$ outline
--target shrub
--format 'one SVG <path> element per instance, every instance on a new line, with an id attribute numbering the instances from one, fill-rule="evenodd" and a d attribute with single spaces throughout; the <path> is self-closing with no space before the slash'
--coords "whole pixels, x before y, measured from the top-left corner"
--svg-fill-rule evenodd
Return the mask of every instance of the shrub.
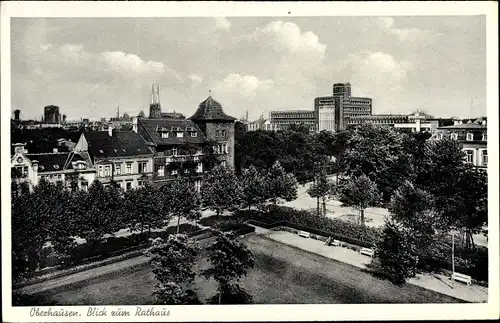
<path id="1" fill-rule="evenodd" d="M 235 219 L 229 219 L 227 220 L 221 220 L 213 223 L 212 227 L 218 230 L 225 232 L 230 231 L 234 231 L 237 235 L 241 235 L 253 232 L 255 231 L 255 228 L 244 223 L 241 223 L 239 220 Z"/>

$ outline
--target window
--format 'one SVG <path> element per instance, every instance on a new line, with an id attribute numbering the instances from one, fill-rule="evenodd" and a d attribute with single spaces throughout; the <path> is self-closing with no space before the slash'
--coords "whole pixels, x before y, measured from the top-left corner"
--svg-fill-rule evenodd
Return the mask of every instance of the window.
<path id="1" fill-rule="evenodd" d="M 471 150 L 466 150 L 466 162 L 469 163 L 473 163 L 474 152 Z"/>
<path id="2" fill-rule="evenodd" d="M 191 132 L 191 137 L 197 137 L 197 132 Z"/>
<path id="3" fill-rule="evenodd" d="M 196 170 L 197 173 L 202 173 L 203 171 L 203 164 L 200 162 L 198 162 Z"/>
<path id="4" fill-rule="evenodd" d="M 457 140 L 458 138 L 458 134 L 456 133 L 452 133 L 450 136 L 451 139 L 453 140 Z"/>
<path id="5" fill-rule="evenodd" d="M 228 154 L 229 153 L 228 148 L 228 144 L 227 143 L 223 146 L 225 146 L 225 153 Z"/>
<path id="6" fill-rule="evenodd" d="M 467 133 L 466 138 L 467 141 L 472 141 L 473 139 L 473 134 L 471 133 Z"/>
<path id="7" fill-rule="evenodd" d="M 189 169 L 184 169 L 184 173 L 187 174 L 189 173 Z"/>
<path id="8" fill-rule="evenodd" d="M 177 148 L 172 148 L 172 156 L 177 156 L 178 150 L 177 152 Z"/>
<path id="9" fill-rule="evenodd" d="M 485 141 L 487 141 L 487 134 L 485 131 L 482 136 L 482 140 Z"/>
<path id="10" fill-rule="evenodd" d="M 88 191 L 88 183 L 86 182 L 82 182 L 81 185 L 81 189 L 86 192 Z"/>
<path id="11" fill-rule="evenodd" d="M 121 175 L 121 164 L 115 164 L 114 173 L 116 175 Z"/>
<path id="12" fill-rule="evenodd" d="M 222 130 L 221 132 L 221 136 L 224 137 L 226 137 L 226 130 Z"/>
<path id="13" fill-rule="evenodd" d="M 161 138 L 169 138 L 169 133 L 167 132 L 162 132 L 161 134 Z"/>
<path id="14" fill-rule="evenodd" d="M 110 168 L 112 168 L 108 165 L 104 166 L 104 177 L 109 177 L 110 175 Z"/>
<path id="15" fill-rule="evenodd" d="M 132 172 L 132 165 L 131 163 L 127 163 L 126 169 L 126 173 L 129 174 L 133 173 Z"/>
<path id="16" fill-rule="evenodd" d="M 218 130 L 216 130 L 215 135 L 215 137 L 219 137 L 220 135 L 220 131 Z"/>
<path id="17" fill-rule="evenodd" d="M 182 138 L 183 136 L 183 132 L 180 132 L 180 131 L 176 133 L 177 137 L 178 138 Z"/>
<path id="18" fill-rule="evenodd" d="M 138 172 L 141 173 L 146 173 L 147 171 L 147 162 L 138 162 Z"/>
<path id="19" fill-rule="evenodd" d="M 157 170 L 158 177 L 159 176 L 164 176 L 165 174 L 165 169 L 164 165 L 160 165 Z"/>
<path id="20" fill-rule="evenodd" d="M 482 164 L 483 166 L 487 166 L 488 165 L 488 161 L 487 150 L 482 150 Z"/>
<path id="21" fill-rule="evenodd" d="M 172 170 L 171 173 L 171 175 L 177 175 L 178 174 L 178 170 Z"/>
<path id="22" fill-rule="evenodd" d="M 126 182 L 126 190 L 130 190 L 132 187 L 132 182 Z"/>
<path id="23" fill-rule="evenodd" d="M 226 166 L 226 161 L 222 161 L 221 164 L 221 166 L 225 168 Z"/>
<path id="24" fill-rule="evenodd" d="M 443 133 L 439 133 L 439 139 L 443 139 Z"/>

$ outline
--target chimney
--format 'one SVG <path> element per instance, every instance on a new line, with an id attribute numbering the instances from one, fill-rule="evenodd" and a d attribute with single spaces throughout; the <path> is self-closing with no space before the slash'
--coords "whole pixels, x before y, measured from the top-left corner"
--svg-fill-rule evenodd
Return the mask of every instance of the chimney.
<path id="1" fill-rule="evenodd" d="M 132 126 L 132 131 L 136 133 L 138 132 L 138 117 L 133 117 L 132 123 L 133 127 Z"/>
<path id="2" fill-rule="evenodd" d="M 113 131 L 113 125 L 114 124 L 110 123 L 108 125 L 108 136 L 111 137 L 112 137 Z"/>
<path id="3" fill-rule="evenodd" d="M 14 113 L 14 119 L 16 120 L 20 120 L 20 110 L 15 110 Z"/>

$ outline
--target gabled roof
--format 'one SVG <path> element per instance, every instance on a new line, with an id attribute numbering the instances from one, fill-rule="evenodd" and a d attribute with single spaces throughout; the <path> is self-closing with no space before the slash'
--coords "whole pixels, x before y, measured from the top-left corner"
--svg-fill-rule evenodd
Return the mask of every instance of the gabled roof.
<path id="1" fill-rule="evenodd" d="M 84 133 L 88 143 L 88 150 L 91 156 L 95 158 L 131 157 L 143 155 L 152 155 L 153 151 L 146 144 L 143 138 L 137 133 L 130 131 L 113 131 L 111 136 L 109 136 L 108 131 L 95 131 L 93 132 L 88 132 Z"/>
<path id="2" fill-rule="evenodd" d="M 79 154 L 75 153 L 64 152 L 62 153 L 33 154 L 27 154 L 26 157 L 30 159 L 32 162 L 36 160 L 38 163 L 38 173 L 49 172 L 53 172 L 62 171 L 66 169 L 73 169 L 72 164 L 67 161 L 84 161 L 89 162 L 88 160 Z M 65 164 L 68 167 L 64 168 Z"/>
<path id="3" fill-rule="evenodd" d="M 145 135 L 145 140 L 149 142 L 150 141 L 157 145 L 177 145 L 186 143 L 197 144 L 203 143 L 205 140 L 205 136 L 198 126 L 192 120 L 170 119 L 138 119 L 138 127 L 142 127 L 144 130 L 143 134 Z M 184 133 L 183 138 L 178 138 L 176 134 L 177 128 Z M 162 138 L 160 131 L 161 132 L 168 132 L 169 134 L 168 138 Z M 193 131 L 197 133 L 196 137 L 191 137 L 190 132 L 194 132 Z"/>
<path id="4" fill-rule="evenodd" d="M 221 104 L 213 99 L 210 95 L 206 100 L 200 103 L 198 108 L 194 115 L 189 118 L 190 120 L 199 121 L 211 120 L 216 121 L 232 121 L 236 120 L 236 118 L 226 115 L 224 112 Z"/>

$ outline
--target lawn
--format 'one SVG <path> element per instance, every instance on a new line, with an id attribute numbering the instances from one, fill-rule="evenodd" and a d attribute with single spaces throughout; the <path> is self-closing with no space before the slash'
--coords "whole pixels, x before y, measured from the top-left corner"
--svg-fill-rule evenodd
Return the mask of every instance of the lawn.
<path id="1" fill-rule="evenodd" d="M 400 287 L 394 286 L 389 282 L 375 277 L 353 266 L 322 257 L 257 235 L 250 235 L 244 238 L 250 250 L 254 253 L 256 265 L 242 281 L 242 285 L 254 298 L 256 304 L 309 304 L 342 303 L 346 304 L 365 303 L 444 303 L 459 302 L 459 300 L 410 284 Z M 66 305 L 119 305 L 152 304 L 153 300 L 151 296 L 154 284 L 154 278 L 147 264 L 142 265 L 98 277 L 92 280 L 64 287 L 37 296 L 36 303 Z M 196 283 L 198 293 L 201 299 L 206 299 L 215 293 L 215 283 L 198 277 Z M 208 265 L 203 254 L 195 265 L 198 271 Z"/>

